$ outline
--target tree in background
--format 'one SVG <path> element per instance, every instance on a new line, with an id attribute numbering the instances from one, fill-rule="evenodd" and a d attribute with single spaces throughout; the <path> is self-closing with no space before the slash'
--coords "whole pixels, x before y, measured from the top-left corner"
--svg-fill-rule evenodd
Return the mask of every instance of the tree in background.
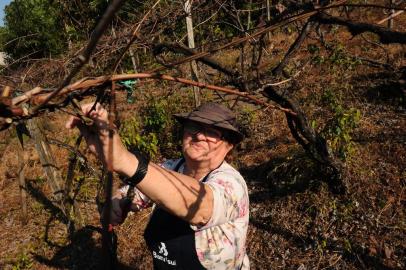
<path id="1" fill-rule="evenodd" d="M 61 53 L 71 44 L 89 39 L 96 24 L 104 12 L 108 5 L 109 1 L 105 0 L 93 0 L 89 1 L 83 0 L 15 0 L 5 7 L 5 26 L 0 28 L 0 48 L 16 60 L 22 57 L 33 58 L 55 56 Z M 125 3 L 121 11 L 116 14 L 117 18 L 123 22 L 130 21 L 139 12 L 143 12 L 145 8 L 144 5 L 149 2 L 142 3 L 129 1 Z"/>
<path id="2" fill-rule="evenodd" d="M 5 7 L 5 25 L 0 34 L 0 39 L 3 43 L 3 50 L 16 59 L 29 55 L 31 57 L 45 57 L 55 55 L 61 53 L 66 46 L 66 42 L 65 33 L 61 18 L 60 8 L 58 3 L 54 1 L 44 0 L 15 0 Z"/>
<path id="3" fill-rule="evenodd" d="M 77 0 L 59 0 L 55 2 L 57 2 L 63 25 L 66 36 L 69 42 L 74 42 L 80 40 L 87 40 L 90 36 L 92 31 L 96 24 L 99 19 L 103 14 L 108 5 L 109 1 L 103 0 L 93 0 L 89 1 Z"/>

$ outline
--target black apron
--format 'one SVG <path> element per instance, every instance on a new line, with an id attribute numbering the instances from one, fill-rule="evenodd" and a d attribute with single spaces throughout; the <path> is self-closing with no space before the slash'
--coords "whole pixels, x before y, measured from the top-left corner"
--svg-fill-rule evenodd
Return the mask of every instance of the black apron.
<path id="1" fill-rule="evenodd" d="M 157 207 L 154 210 L 149 222 L 144 233 L 144 237 L 148 247 L 152 254 L 154 269 L 159 270 L 173 269 L 194 270 L 205 269 L 201 264 L 196 253 L 195 240 L 195 231 L 191 229 L 189 223 L 169 213 L 161 208 Z M 178 171 L 184 160 L 183 158 L 177 165 L 174 171 Z M 202 181 L 203 182 L 207 180 L 208 174 Z"/>

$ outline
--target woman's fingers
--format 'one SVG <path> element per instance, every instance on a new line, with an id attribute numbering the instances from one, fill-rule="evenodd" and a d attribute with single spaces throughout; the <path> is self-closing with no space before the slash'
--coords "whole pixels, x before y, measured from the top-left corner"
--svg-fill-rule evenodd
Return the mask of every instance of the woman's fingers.
<path id="1" fill-rule="evenodd" d="M 94 120 L 101 121 L 101 122 L 105 120 L 106 122 L 108 119 L 108 114 L 106 110 L 98 103 L 94 107 L 94 103 L 88 103 L 81 106 L 82 112 L 85 116 L 92 118 Z M 78 126 L 82 121 L 80 118 L 71 115 L 65 125 L 66 128 L 71 129 L 72 129 Z M 94 108 L 93 110 L 91 109 Z"/>

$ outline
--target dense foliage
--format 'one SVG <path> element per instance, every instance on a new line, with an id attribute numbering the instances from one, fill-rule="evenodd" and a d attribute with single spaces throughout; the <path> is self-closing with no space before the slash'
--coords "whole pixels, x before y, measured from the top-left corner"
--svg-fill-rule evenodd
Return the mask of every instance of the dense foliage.
<path id="1" fill-rule="evenodd" d="M 66 46 L 61 15 L 59 11 L 59 6 L 55 1 L 41 0 L 14 0 L 5 9 L 5 25 L 0 34 L 3 42 L 3 50 L 16 59 L 21 57 L 28 56 L 32 58 L 40 56 L 45 57 L 55 55 L 61 53 Z"/>

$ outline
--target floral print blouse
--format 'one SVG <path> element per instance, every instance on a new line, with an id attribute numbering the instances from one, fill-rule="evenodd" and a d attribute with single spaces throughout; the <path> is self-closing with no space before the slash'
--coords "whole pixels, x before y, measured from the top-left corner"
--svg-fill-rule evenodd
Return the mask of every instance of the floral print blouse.
<path id="1" fill-rule="evenodd" d="M 190 225 L 195 232 L 195 238 L 196 250 L 200 263 L 207 269 L 223 270 L 228 269 L 244 270 L 249 269 L 249 260 L 245 249 L 245 245 L 249 221 L 249 199 L 247 187 L 243 178 L 237 170 L 224 161 L 221 166 L 210 173 L 205 182 L 212 190 L 214 199 L 212 216 L 208 223 L 202 227 Z M 151 201 L 143 194 L 140 191 L 136 190 L 132 208 L 136 212 L 152 205 Z M 162 167 L 172 171 L 181 160 L 177 160 L 168 160 L 162 164 Z M 124 196 L 128 187 L 125 187 L 120 190 Z M 183 173 L 184 165 L 179 168 L 179 173 Z"/>

